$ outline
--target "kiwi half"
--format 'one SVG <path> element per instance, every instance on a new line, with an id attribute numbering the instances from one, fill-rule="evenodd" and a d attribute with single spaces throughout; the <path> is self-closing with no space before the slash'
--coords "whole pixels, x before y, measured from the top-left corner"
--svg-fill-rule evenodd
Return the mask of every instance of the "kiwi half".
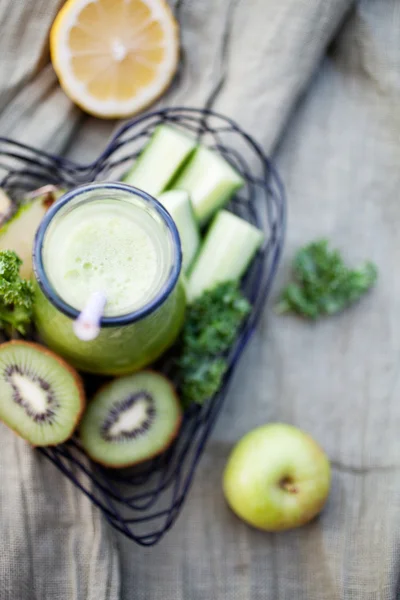
<path id="1" fill-rule="evenodd" d="M 85 400 L 82 382 L 77 372 L 55 354 L 37 344 L 21 341 L 12 341 L 0 345 L 0 419 L 17 434 L 35 446 L 56 445 L 68 439 L 72 434 L 84 409 Z"/>
<path id="2" fill-rule="evenodd" d="M 171 382 L 161 374 L 148 370 L 115 380 L 100 389 L 88 406 L 80 426 L 80 436 L 83 448 L 93 460 L 109 467 L 126 467 L 145 461 L 159 454 L 171 444 L 178 432 L 182 416 L 179 402 Z"/>

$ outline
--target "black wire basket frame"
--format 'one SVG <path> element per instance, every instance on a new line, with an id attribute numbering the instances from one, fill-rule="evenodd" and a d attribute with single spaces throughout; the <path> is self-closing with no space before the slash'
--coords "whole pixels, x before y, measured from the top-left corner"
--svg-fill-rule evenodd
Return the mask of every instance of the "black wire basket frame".
<path id="1" fill-rule="evenodd" d="M 46 184 L 52 184 L 69 188 L 93 181 L 118 180 L 133 163 L 158 125 L 166 123 L 194 135 L 198 141 L 222 155 L 243 177 L 245 183 L 227 208 L 260 228 L 265 233 L 265 241 L 243 281 L 242 290 L 252 304 L 252 310 L 228 356 L 228 367 L 220 391 L 202 406 L 193 405 L 185 412 L 179 435 L 173 445 L 160 456 L 136 468 L 120 470 L 110 470 L 90 462 L 81 449 L 78 436 L 60 446 L 37 449 L 48 459 L 99 508 L 113 527 L 140 545 L 149 546 L 157 543 L 177 518 L 190 487 L 195 471 L 226 395 L 229 382 L 236 364 L 263 311 L 279 261 L 284 237 L 285 219 L 285 195 L 279 176 L 259 145 L 232 120 L 210 110 L 189 108 L 167 108 L 146 114 L 128 122 L 118 131 L 99 158 L 91 164 L 82 166 L 63 158 L 51 155 L 5 138 L 0 138 L 0 185 L 18 203 L 25 193 Z M 168 363 L 162 369 L 168 373 Z"/>

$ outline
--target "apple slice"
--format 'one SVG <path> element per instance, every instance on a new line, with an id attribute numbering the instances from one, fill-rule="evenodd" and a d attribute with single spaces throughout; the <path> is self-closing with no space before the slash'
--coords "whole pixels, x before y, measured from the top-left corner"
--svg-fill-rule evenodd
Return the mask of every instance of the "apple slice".
<path id="1" fill-rule="evenodd" d="M 27 198 L 29 201 L 20 207 L 10 220 L 9 220 L 0 228 L 0 250 L 14 250 L 23 262 L 20 272 L 21 277 L 28 279 L 32 276 L 32 252 L 35 235 L 42 219 L 48 209 L 54 202 L 58 198 L 64 193 L 64 190 L 57 189 L 53 186 L 46 186 L 28 194 Z"/>
<path id="2" fill-rule="evenodd" d="M 0 226 L 4 224 L 10 217 L 12 212 L 12 202 L 8 195 L 5 192 L 5 191 L 0 188 Z"/>

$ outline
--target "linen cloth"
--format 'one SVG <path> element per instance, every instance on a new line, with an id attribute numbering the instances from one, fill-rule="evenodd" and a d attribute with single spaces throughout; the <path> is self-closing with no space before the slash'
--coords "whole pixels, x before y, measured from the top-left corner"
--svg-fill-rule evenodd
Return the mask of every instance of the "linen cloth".
<path id="1" fill-rule="evenodd" d="M 173 86 L 160 102 L 165 105 L 210 106 L 233 118 L 257 138 L 276 161 L 287 189 L 289 218 L 285 252 L 269 306 L 239 366 L 219 421 L 199 466 L 191 492 L 176 524 L 156 548 L 144 549 L 108 529 L 100 513 L 53 466 L 2 426 L 0 438 L 0 600 L 117 600 L 296 600 L 394 600 L 399 597 L 400 451 L 399 357 L 400 353 L 399 280 L 396 271 L 400 258 L 399 148 L 400 130 L 400 3 L 396 0 L 179 0 L 174 5 L 182 33 L 182 62 Z M 94 159 L 118 124 L 88 117 L 75 108 L 59 88 L 48 59 L 48 30 L 61 2 L 54 0 L 0 0 L 0 133 L 86 163 Z M 306 429 L 327 450 L 333 466 L 333 483 L 329 501 L 321 517 L 305 527 L 287 533 L 267 534 L 252 530 L 238 520 L 225 505 L 220 486 L 223 467 L 234 442 L 251 428 L 267 421 L 286 421 Z M 289 274 L 290 259 L 300 244 L 325 235 L 355 264 L 369 257 L 379 266 L 379 282 L 374 292 L 344 314 L 313 324 L 273 314 L 272 305 Z"/>

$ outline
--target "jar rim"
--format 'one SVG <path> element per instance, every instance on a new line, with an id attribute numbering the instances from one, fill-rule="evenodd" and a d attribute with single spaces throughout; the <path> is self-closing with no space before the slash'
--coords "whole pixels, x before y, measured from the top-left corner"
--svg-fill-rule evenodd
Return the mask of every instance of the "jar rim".
<path id="1" fill-rule="evenodd" d="M 97 191 L 108 190 L 112 192 L 124 192 L 135 196 L 151 205 L 166 226 L 171 235 L 174 254 L 171 268 L 165 282 L 154 296 L 144 306 L 123 315 L 113 316 L 103 316 L 100 322 L 101 327 L 119 326 L 132 324 L 152 313 L 163 304 L 175 287 L 178 281 L 182 264 L 182 253 L 179 233 L 172 217 L 159 201 L 144 191 L 124 183 L 110 181 L 84 184 L 69 191 L 58 199 L 49 209 L 46 213 L 36 233 L 33 250 L 33 269 L 38 285 L 45 296 L 61 313 L 74 320 L 78 317 L 80 311 L 65 302 L 52 286 L 46 273 L 43 258 L 43 246 L 47 230 L 55 215 L 68 203 L 81 195 Z"/>

